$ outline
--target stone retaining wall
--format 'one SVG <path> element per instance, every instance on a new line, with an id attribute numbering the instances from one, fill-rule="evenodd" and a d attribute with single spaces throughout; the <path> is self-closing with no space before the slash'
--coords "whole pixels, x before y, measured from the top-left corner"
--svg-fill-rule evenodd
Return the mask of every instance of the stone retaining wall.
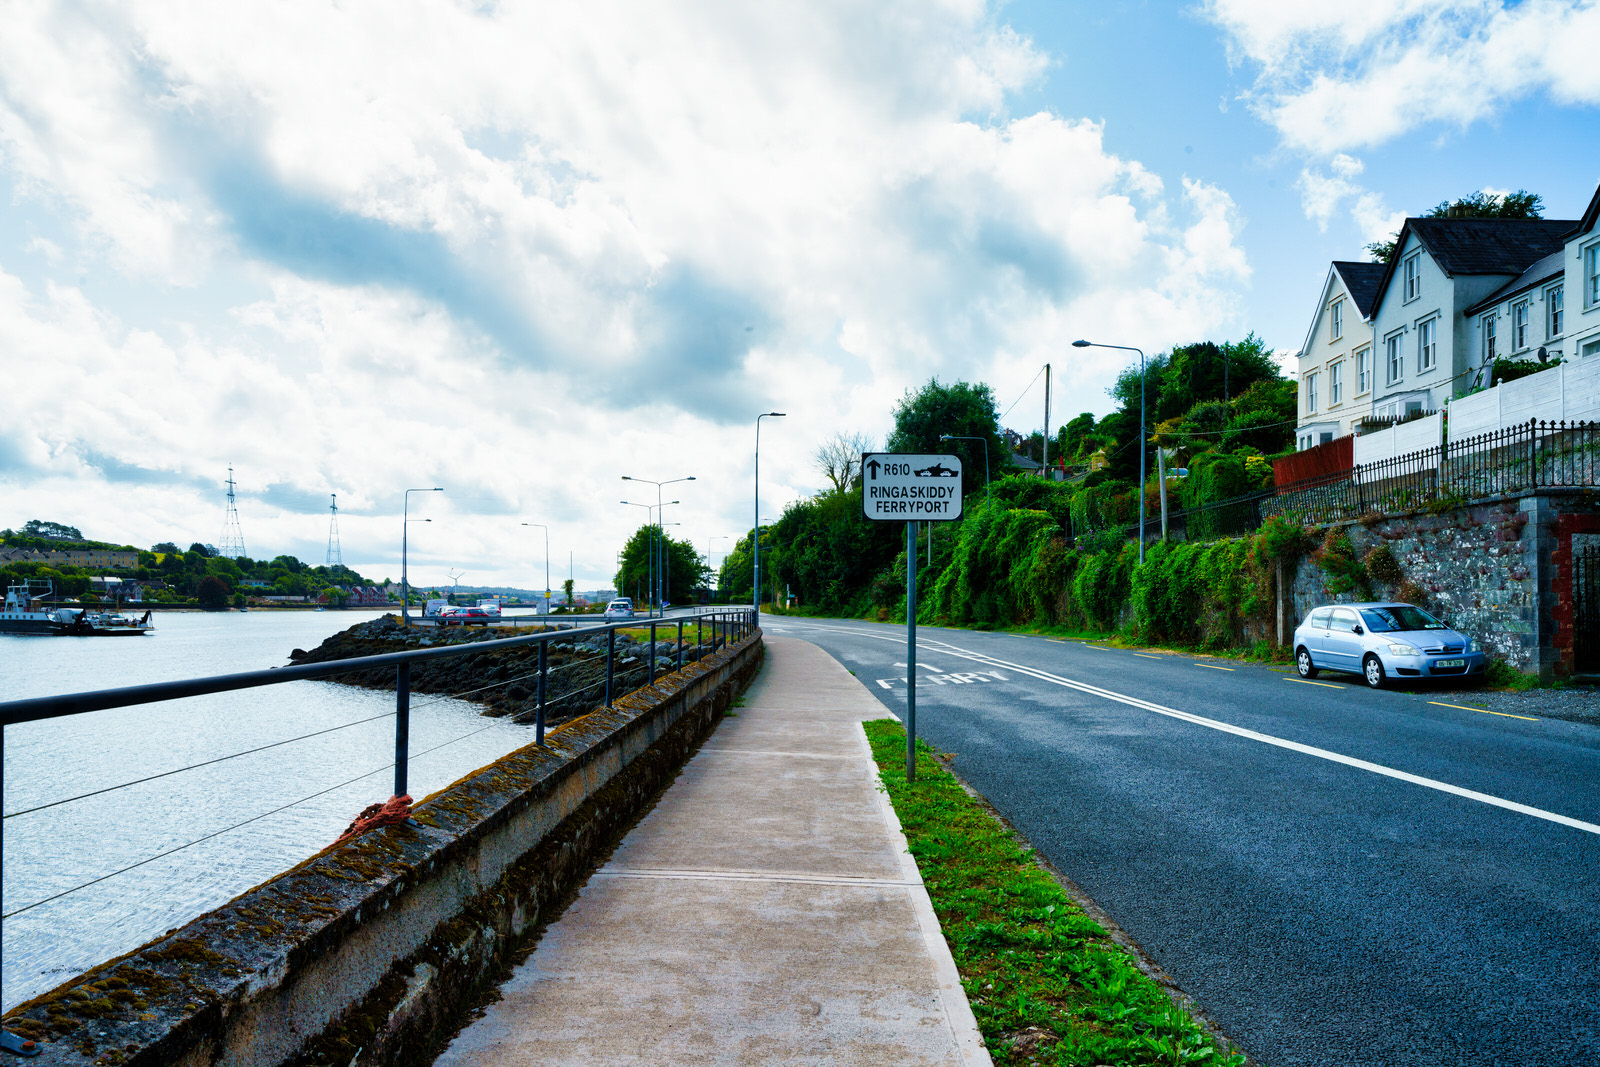
<path id="1" fill-rule="evenodd" d="M 529 745 L 416 805 L 413 823 L 377 829 L 320 855 L 166 936 L 17 1008 L 5 1018 L 5 1029 L 40 1043 L 40 1065 L 127 1064 L 154 1067 L 275 1067 L 282 1064 L 412 1065 L 430 1063 L 474 999 L 560 910 L 594 862 L 673 776 L 759 669 L 763 646 L 757 634 L 548 734 L 545 748 Z"/>

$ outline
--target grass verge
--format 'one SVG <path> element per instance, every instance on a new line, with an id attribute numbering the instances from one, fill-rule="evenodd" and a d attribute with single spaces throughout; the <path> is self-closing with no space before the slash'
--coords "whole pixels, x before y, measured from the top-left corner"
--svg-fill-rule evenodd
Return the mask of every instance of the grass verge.
<path id="1" fill-rule="evenodd" d="M 925 882 L 988 1049 L 996 1064 L 1113 1065 L 1194 1065 L 1198 1067 L 1244 1067 L 1245 1056 L 1221 1047 L 1082 910 L 981 803 L 966 793 L 923 742 L 918 743 L 916 782 L 905 781 L 905 734 L 898 721 L 880 720 L 864 724 L 884 783 Z"/>

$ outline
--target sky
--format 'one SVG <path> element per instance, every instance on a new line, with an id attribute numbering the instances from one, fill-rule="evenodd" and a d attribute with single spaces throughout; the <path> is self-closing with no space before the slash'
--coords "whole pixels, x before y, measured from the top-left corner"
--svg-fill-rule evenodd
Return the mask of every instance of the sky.
<path id="1" fill-rule="evenodd" d="M 1600 181 L 1600 3 L 1568 0 L 1124 3 L 952 0 L 681 0 L 508 3 L 277 0 L 226 4 L 5 0 L 0 78 L 0 529 L 42 518 L 118 544 L 221 542 L 231 466 L 246 554 L 325 562 L 334 494 L 342 562 L 372 579 L 400 579 L 403 531 L 411 583 L 543 587 L 548 535 L 551 582 L 607 587 L 624 541 L 657 503 L 657 481 L 668 530 L 717 562 L 755 520 L 756 415 L 784 411 L 760 423 L 760 522 L 825 485 L 812 454 L 835 433 L 887 436 L 897 401 L 933 378 L 988 382 L 1009 427 L 1028 433 L 1044 421 L 1040 368 L 1053 366 L 1053 423 L 1112 410 L 1107 390 L 1133 353 L 1070 345 L 1077 337 L 1159 353 L 1175 344 L 1258 335 L 1287 362 L 1302 344 L 1331 259 L 1360 259 L 1407 216 L 1477 190 L 1539 192 L 1549 218 L 1577 218 Z"/>

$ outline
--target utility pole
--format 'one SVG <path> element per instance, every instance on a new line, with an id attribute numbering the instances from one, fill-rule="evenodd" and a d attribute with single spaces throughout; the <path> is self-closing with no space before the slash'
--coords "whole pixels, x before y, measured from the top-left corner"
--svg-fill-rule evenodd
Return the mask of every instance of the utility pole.
<path id="1" fill-rule="evenodd" d="M 1041 474 L 1046 480 L 1050 479 L 1048 453 L 1050 438 L 1049 428 L 1050 424 L 1051 374 L 1051 366 L 1048 362 L 1045 366 L 1044 410 L 1044 422 L 1042 436 L 1042 457 Z"/>
<path id="2" fill-rule="evenodd" d="M 330 512 L 331 516 L 326 561 L 328 568 L 342 566 L 342 558 L 337 523 L 337 515 L 336 494 L 330 494 L 331 498 Z"/>

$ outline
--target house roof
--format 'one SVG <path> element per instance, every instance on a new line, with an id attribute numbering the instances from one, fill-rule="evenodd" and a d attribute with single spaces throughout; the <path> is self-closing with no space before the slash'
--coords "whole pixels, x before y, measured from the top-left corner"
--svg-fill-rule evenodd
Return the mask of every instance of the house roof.
<path id="1" fill-rule="evenodd" d="M 1396 252 L 1386 264 L 1372 310 L 1375 315 L 1389 289 L 1409 236 L 1414 236 L 1446 275 L 1519 275 L 1537 260 L 1562 249 L 1566 238 L 1578 223 L 1572 220 L 1438 217 L 1434 218 L 1407 218 L 1396 240 Z"/>
<path id="2" fill-rule="evenodd" d="M 1483 300 L 1464 310 L 1463 314 L 1470 317 L 1524 291 L 1534 288 L 1540 284 L 1561 276 L 1564 272 L 1565 264 L 1564 250 L 1559 250 L 1538 260 L 1513 280 Z"/>
<path id="3" fill-rule="evenodd" d="M 1369 319 L 1374 308 L 1380 284 L 1386 269 L 1383 263 L 1351 261 L 1333 261 L 1332 266 L 1338 273 L 1362 317 Z"/>
<path id="4" fill-rule="evenodd" d="M 1590 202 L 1578 224 L 1567 234 L 1569 238 L 1576 237 L 1583 233 L 1593 230 L 1600 219 L 1600 186 L 1598 186 Z"/>

